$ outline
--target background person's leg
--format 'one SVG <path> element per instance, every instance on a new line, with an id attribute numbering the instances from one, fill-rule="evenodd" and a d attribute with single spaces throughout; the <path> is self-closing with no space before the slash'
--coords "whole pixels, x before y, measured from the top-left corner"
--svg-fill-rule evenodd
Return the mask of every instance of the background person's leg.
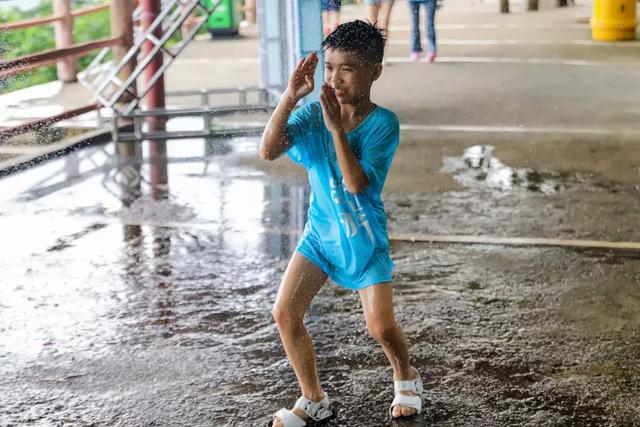
<path id="1" fill-rule="evenodd" d="M 437 52 L 436 41 L 435 22 L 436 4 L 436 0 L 429 0 L 425 3 L 426 13 L 426 27 L 428 46 L 428 51 L 435 54 Z"/>
<path id="2" fill-rule="evenodd" d="M 340 11 L 335 11 L 331 13 L 331 28 L 330 26 L 331 31 L 333 31 L 339 26 L 340 22 Z"/>
<path id="3" fill-rule="evenodd" d="M 380 3 L 379 8 L 379 25 L 384 31 L 388 42 L 389 34 L 389 25 L 392 8 L 393 8 L 394 0 L 387 0 Z"/>
<path id="4" fill-rule="evenodd" d="M 380 5 L 379 3 L 374 3 L 368 2 L 365 7 L 365 11 L 367 19 L 370 23 L 374 24 L 378 23 L 378 16 Z"/>
<path id="5" fill-rule="evenodd" d="M 325 36 L 328 35 L 330 27 L 329 19 L 330 9 L 330 0 L 322 0 L 321 6 L 322 12 L 323 33 Z"/>
<path id="6" fill-rule="evenodd" d="M 417 56 L 422 50 L 421 46 L 420 33 L 420 3 L 408 2 L 412 20 L 411 32 L 412 42 L 412 55 L 416 56 L 417 60 Z"/>
<path id="7" fill-rule="evenodd" d="M 303 322 L 304 316 L 310 305 L 311 301 L 326 281 L 327 277 L 323 271 L 313 263 L 296 251 L 291 259 L 279 288 L 273 309 L 273 313 L 285 351 L 291 363 L 301 388 L 302 395 L 313 401 L 320 401 L 324 395 L 317 372 L 315 349 Z M 295 413 L 302 417 L 304 413 L 296 408 Z M 276 419 L 273 425 L 279 425 Z"/>
<path id="8" fill-rule="evenodd" d="M 335 30 L 340 23 L 341 0 L 332 0 L 333 14 L 332 14 L 334 19 L 333 24 L 333 28 L 332 26 L 331 31 Z"/>

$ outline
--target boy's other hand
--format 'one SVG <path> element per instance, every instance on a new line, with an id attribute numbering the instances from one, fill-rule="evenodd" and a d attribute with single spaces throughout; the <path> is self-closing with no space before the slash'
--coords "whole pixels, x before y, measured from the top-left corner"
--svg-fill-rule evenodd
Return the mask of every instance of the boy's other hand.
<path id="1" fill-rule="evenodd" d="M 318 63 L 318 56 L 316 52 L 313 52 L 306 57 L 301 59 L 294 70 L 289 80 L 287 89 L 285 95 L 291 98 L 294 103 L 296 103 L 301 99 L 313 91 L 314 87 L 314 75 L 316 67 Z"/>
<path id="2" fill-rule="evenodd" d="M 320 99 L 324 121 L 327 128 L 330 132 L 342 132 L 343 130 L 340 103 L 332 87 L 325 82 L 321 88 Z"/>

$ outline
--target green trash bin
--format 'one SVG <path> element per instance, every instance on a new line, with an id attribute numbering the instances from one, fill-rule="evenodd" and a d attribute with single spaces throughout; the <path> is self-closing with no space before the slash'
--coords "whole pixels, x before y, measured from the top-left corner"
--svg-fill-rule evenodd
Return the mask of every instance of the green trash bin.
<path id="1" fill-rule="evenodd" d="M 212 37 L 221 36 L 234 36 L 238 34 L 239 23 L 240 19 L 240 0 L 221 0 L 219 4 L 209 18 L 207 22 L 207 28 Z M 210 9 L 219 0 L 203 0 L 203 4 Z"/>

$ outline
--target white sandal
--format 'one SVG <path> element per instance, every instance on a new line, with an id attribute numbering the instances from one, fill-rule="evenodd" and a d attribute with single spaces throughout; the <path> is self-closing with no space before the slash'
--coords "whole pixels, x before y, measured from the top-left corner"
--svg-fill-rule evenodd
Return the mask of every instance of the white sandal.
<path id="1" fill-rule="evenodd" d="M 393 417 L 393 408 L 398 405 L 400 405 L 416 409 L 416 414 L 420 414 L 422 401 L 421 396 L 424 390 L 422 381 L 416 368 L 411 367 L 417 375 L 415 379 L 409 380 L 394 380 L 394 386 L 395 396 L 389 410 L 390 415 Z M 415 393 L 415 395 L 405 395 L 400 393 L 400 391 L 409 391 Z M 401 416 L 393 418 L 400 418 Z"/>
<path id="2" fill-rule="evenodd" d="M 324 398 L 320 401 L 314 402 L 304 397 L 299 397 L 293 408 L 301 408 L 313 421 L 320 421 L 328 418 L 333 415 L 329 408 L 329 400 L 326 392 Z M 290 410 L 282 408 L 274 415 L 281 420 L 283 427 L 302 427 L 306 425 L 306 420 L 303 419 Z"/>

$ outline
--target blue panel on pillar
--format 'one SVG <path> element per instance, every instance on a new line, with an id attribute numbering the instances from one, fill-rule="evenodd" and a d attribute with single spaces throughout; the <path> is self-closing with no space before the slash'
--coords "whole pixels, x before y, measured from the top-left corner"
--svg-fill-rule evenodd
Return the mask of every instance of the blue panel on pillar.
<path id="1" fill-rule="evenodd" d="M 268 7 L 262 4 L 258 5 L 260 33 L 261 76 L 262 85 L 268 88 L 282 90 L 286 85 L 284 78 L 285 71 L 282 64 L 283 52 L 283 29 L 281 5 L 275 2 Z"/>
<path id="2" fill-rule="evenodd" d="M 297 24 L 296 32 L 299 39 L 297 44 L 298 48 L 297 54 L 298 58 L 303 57 L 316 50 L 319 57 L 319 63 L 315 75 L 315 87 L 313 92 L 306 97 L 302 102 L 306 103 L 319 100 L 320 88 L 323 81 L 324 61 L 322 51 L 319 49 L 323 39 L 321 7 L 321 2 L 317 0 L 298 0 L 297 17 Z"/>
<path id="3" fill-rule="evenodd" d="M 281 51 L 278 41 L 271 41 L 266 45 L 268 62 L 267 67 L 267 80 L 266 78 L 267 87 L 272 88 L 279 88 L 284 87 L 285 84 L 282 80 L 282 69 L 283 65 L 280 59 Z"/>

